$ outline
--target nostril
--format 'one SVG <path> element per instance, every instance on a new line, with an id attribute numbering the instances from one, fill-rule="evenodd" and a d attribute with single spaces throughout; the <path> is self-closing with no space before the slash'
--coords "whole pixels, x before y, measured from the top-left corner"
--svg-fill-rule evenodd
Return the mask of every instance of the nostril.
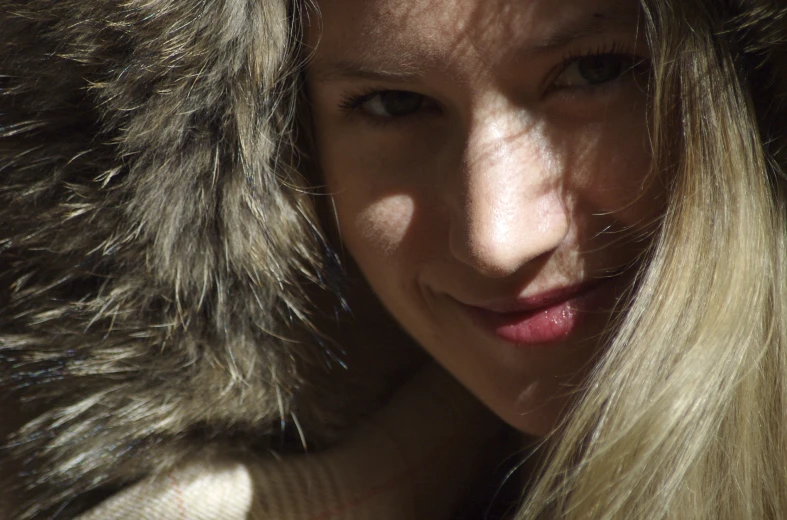
<path id="1" fill-rule="evenodd" d="M 474 245 L 468 241 L 460 248 L 451 248 L 455 259 L 470 267 L 475 271 L 487 278 L 503 278 L 511 276 L 523 269 L 536 269 L 536 266 L 546 259 L 553 253 L 554 249 L 542 250 L 538 253 L 534 250 L 532 254 L 517 254 L 516 250 L 508 246 L 504 248 L 488 245 Z"/>
<path id="2" fill-rule="evenodd" d="M 488 277 L 495 278 L 508 276 L 520 268 L 522 263 L 512 252 L 513 238 L 499 242 L 492 240 L 481 240 L 468 236 L 455 238 L 452 242 L 451 248 L 455 258 L 461 262 L 471 267 L 476 271 Z"/>
<path id="3" fill-rule="evenodd" d="M 449 232 L 449 246 L 453 258 L 487 277 L 496 278 L 509 276 L 553 253 L 564 241 L 569 231 L 569 218 L 563 204 L 551 195 L 535 198 L 520 197 L 514 211 L 481 211 L 477 208 L 471 208 L 452 220 Z"/>

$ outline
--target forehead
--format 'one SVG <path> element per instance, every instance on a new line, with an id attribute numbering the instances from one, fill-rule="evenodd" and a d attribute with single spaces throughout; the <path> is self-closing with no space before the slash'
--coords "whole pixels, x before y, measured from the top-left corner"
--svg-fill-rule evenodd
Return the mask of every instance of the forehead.
<path id="1" fill-rule="evenodd" d="M 448 61 L 455 62 L 466 56 L 503 56 L 527 50 L 536 52 L 562 46 L 576 39 L 614 31 L 634 31 L 637 25 L 640 3 L 636 0 L 317 0 L 321 23 L 314 23 L 308 30 L 308 42 L 317 48 L 317 67 L 326 60 L 336 63 L 349 55 L 362 61 L 377 62 L 394 60 L 398 68 L 439 66 Z"/>

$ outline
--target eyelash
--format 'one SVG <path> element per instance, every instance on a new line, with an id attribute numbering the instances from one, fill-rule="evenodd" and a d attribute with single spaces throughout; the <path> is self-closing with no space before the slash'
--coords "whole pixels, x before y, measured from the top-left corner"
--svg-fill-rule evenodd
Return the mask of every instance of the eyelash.
<path id="1" fill-rule="evenodd" d="M 583 59 L 594 57 L 610 56 L 627 59 L 631 61 L 631 66 L 625 70 L 623 74 L 614 80 L 596 85 L 578 86 L 570 87 L 578 93 L 586 93 L 615 85 L 624 75 L 644 69 L 648 63 L 648 59 L 636 52 L 634 45 L 613 41 L 613 42 L 602 44 L 593 49 L 586 50 L 581 52 L 570 50 L 562 60 L 560 64 L 554 68 L 552 73 L 547 77 L 553 82 L 573 64 Z M 544 93 L 549 93 L 555 90 L 547 87 Z"/>
<path id="2" fill-rule="evenodd" d="M 376 96 L 388 92 L 395 91 L 396 89 L 370 87 L 353 93 L 349 93 L 343 96 L 338 106 L 341 112 L 347 115 L 352 115 L 357 113 L 363 104 L 374 98 Z M 366 113 L 359 114 L 367 124 L 389 127 L 393 125 L 411 123 L 413 119 L 428 114 L 421 110 L 405 116 L 399 116 L 381 117 Z M 436 101 L 431 100 L 432 104 L 436 105 L 436 109 L 439 110 L 439 106 Z"/>
<path id="3" fill-rule="evenodd" d="M 592 49 L 582 51 L 578 51 L 571 49 L 567 53 L 556 68 L 559 71 L 565 70 L 567 66 L 577 60 L 590 57 L 607 55 L 626 56 L 635 57 L 633 46 L 628 45 L 615 41 L 602 44 Z"/>
<path id="4" fill-rule="evenodd" d="M 549 81 L 553 83 L 573 64 L 580 60 L 592 57 L 611 56 L 629 59 L 632 63 L 631 67 L 627 69 L 626 74 L 641 68 L 648 62 L 647 58 L 636 53 L 632 45 L 628 45 L 613 41 L 609 43 L 600 45 L 595 48 L 579 52 L 571 50 L 565 55 L 561 61 L 548 75 Z M 340 101 L 338 106 L 341 111 L 348 114 L 354 113 L 365 103 L 377 95 L 395 90 L 391 89 L 370 87 L 360 91 L 346 94 Z M 555 93 L 564 90 L 572 90 L 571 96 L 580 95 L 600 90 L 615 85 L 621 77 L 596 85 L 576 86 L 551 88 L 551 84 L 543 90 L 545 94 Z M 410 115 L 395 117 L 378 117 L 370 115 L 366 116 L 369 120 L 382 125 L 391 124 L 419 116 L 423 113 L 419 111 Z"/>
<path id="5" fill-rule="evenodd" d="M 376 95 L 390 90 L 392 89 L 379 89 L 371 87 L 354 93 L 350 93 L 343 96 L 339 104 L 339 108 L 343 111 L 348 112 L 353 112 L 366 102 Z"/>

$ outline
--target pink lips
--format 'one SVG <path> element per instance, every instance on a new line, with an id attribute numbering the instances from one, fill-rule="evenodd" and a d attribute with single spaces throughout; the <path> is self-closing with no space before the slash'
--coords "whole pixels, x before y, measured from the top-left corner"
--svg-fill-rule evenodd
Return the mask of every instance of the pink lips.
<path id="1" fill-rule="evenodd" d="M 543 345 L 557 342 L 567 339 L 578 326 L 586 312 L 592 305 L 598 283 L 588 284 L 586 283 L 545 292 L 531 297 L 481 306 L 464 305 L 476 323 L 503 340 L 523 346 Z"/>

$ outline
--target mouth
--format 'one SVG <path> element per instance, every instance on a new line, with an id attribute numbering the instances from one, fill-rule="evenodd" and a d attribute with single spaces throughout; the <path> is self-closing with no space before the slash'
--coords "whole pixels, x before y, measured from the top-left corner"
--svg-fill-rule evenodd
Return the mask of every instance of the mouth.
<path id="1" fill-rule="evenodd" d="M 606 292 L 605 288 L 612 285 L 609 279 L 558 288 L 529 297 L 506 301 L 502 301 L 477 306 L 459 303 L 477 325 L 494 336 L 514 345 L 524 347 L 546 346 L 568 340 L 587 316 L 604 308 L 602 300 Z"/>

